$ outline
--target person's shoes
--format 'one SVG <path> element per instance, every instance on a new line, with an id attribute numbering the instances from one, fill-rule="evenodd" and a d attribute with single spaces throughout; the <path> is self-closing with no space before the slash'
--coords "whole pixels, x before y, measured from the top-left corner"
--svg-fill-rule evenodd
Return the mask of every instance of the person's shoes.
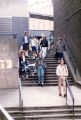
<path id="1" fill-rule="evenodd" d="M 27 73 L 26 78 L 28 78 L 28 74 Z"/>
<path id="2" fill-rule="evenodd" d="M 40 86 L 40 82 L 38 82 L 38 86 Z"/>
<path id="3" fill-rule="evenodd" d="M 59 95 L 60 96 L 62 96 L 60 92 Z"/>
<path id="4" fill-rule="evenodd" d="M 41 83 L 41 86 L 45 85 L 43 84 L 45 83 Z"/>
<path id="5" fill-rule="evenodd" d="M 25 75 L 22 75 L 22 78 L 25 78 Z"/>
<path id="6" fill-rule="evenodd" d="M 34 75 L 34 73 L 32 73 L 32 78 Z"/>
<path id="7" fill-rule="evenodd" d="M 28 57 L 29 56 L 25 56 L 27 60 Z"/>
<path id="8" fill-rule="evenodd" d="M 64 97 L 66 97 L 66 94 L 64 94 Z"/>
<path id="9" fill-rule="evenodd" d="M 31 57 L 34 59 L 35 59 L 35 56 Z"/>

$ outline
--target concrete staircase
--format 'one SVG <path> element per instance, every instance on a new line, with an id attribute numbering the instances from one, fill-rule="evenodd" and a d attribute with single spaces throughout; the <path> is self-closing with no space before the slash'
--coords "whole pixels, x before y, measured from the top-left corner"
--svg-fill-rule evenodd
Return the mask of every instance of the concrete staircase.
<path id="1" fill-rule="evenodd" d="M 42 105 L 44 106 L 39 106 L 35 107 L 31 106 L 32 107 L 25 107 L 25 106 L 21 108 L 22 107 L 11 107 L 6 108 L 6 109 L 10 115 L 15 119 L 13 120 L 73 120 L 73 108 L 70 104 L 69 106 L 67 105 L 50 106 L 48 106 L 50 105 L 46 106 Z M 58 65 L 58 61 L 54 58 L 54 47 L 53 49 L 49 51 L 45 61 L 46 61 L 47 68 L 46 69 L 45 78 L 45 82 L 44 86 L 54 86 L 58 84 L 57 81 L 57 77 L 55 72 L 56 70 L 56 66 Z M 37 77 L 36 74 L 33 78 L 31 75 L 28 79 L 24 79 L 22 80 L 22 84 L 23 88 L 25 86 L 29 87 L 27 86 L 37 86 Z M 81 120 L 81 105 L 75 105 L 74 110 L 74 120 Z M 70 73 L 69 71 L 69 75 L 68 80 L 71 86 L 72 84 L 73 86 L 74 82 Z M 35 60 L 35 59 L 29 59 L 31 63 L 36 61 Z M 40 101 L 41 103 L 41 99 L 40 97 Z"/>
<path id="2" fill-rule="evenodd" d="M 53 106 L 55 107 L 51 106 L 53 107 L 49 106 L 50 107 L 43 106 L 45 107 L 24 107 L 23 109 L 21 108 L 16 108 L 18 107 L 14 108 L 6 108 L 6 109 L 9 113 L 14 119 L 15 120 L 73 120 L 73 113 L 72 106 Z M 74 116 L 75 120 L 81 120 L 81 106 L 75 106 L 75 111 Z"/>
<path id="3" fill-rule="evenodd" d="M 49 51 L 45 60 L 46 62 L 46 67 L 47 65 L 46 69 L 45 78 L 45 82 L 44 86 L 54 86 L 58 84 L 57 79 L 58 79 L 56 75 L 56 67 L 58 64 L 58 60 L 57 62 L 56 58 L 54 58 L 55 51 L 54 48 Z M 23 79 L 22 80 L 22 86 L 37 86 L 37 76 L 36 74 L 33 78 L 30 74 L 29 78 Z M 68 80 L 71 86 L 72 85 L 74 84 L 74 83 L 71 75 L 69 71 L 69 73 Z M 27 59 L 32 63 L 33 63 L 37 60 L 34 59 Z"/>

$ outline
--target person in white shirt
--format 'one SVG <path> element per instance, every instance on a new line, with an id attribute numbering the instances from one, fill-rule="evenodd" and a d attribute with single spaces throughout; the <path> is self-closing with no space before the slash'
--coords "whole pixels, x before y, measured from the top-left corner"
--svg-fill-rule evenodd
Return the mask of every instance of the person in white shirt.
<path id="1" fill-rule="evenodd" d="M 68 65 L 64 64 L 64 60 L 65 59 L 61 58 L 60 63 L 57 67 L 56 70 L 56 74 L 58 77 L 58 84 L 59 96 L 63 95 L 61 93 L 61 87 L 63 83 L 64 98 L 65 96 L 66 98 L 66 85 L 65 80 L 68 75 L 68 71 L 67 66 Z"/>
<path id="2" fill-rule="evenodd" d="M 32 35 L 31 44 L 32 50 L 33 58 L 37 57 L 37 39 L 33 36 Z"/>

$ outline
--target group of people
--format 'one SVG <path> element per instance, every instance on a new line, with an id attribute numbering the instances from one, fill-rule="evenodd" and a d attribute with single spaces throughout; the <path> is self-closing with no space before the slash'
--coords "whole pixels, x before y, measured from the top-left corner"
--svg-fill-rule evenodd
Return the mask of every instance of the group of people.
<path id="1" fill-rule="evenodd" d="M 38 55 L 41 51 L 42 53 L 42 57 L 45 58 L 47 53 L 48 45 L 48 40 L 47 40 L 45 35 L 43 34 L 40 38 L 39 40 L 36 36 L 31 36 L 30 38 L 28 32 L 25 32 L 25 33 L 22 39 L 23 43 L 21 48 L 19 49 L 22 50 L 25 52 L 25 56 L 28 57 L 31 52 L 33 58 L 39 57 L 38 56 Z"/>
<path id="2" fill-rule="evenodd" d="M 35 62 L 34 63 L 30 63 L 26 58 L 24 51 L 22 51 L 20 56 L 19 57 L 19 67 L 20 65 L 19 69 L 19 73 L 21 77 L 22 78 L 26 78 L 24 77 L 28 78 L 30 74 L 31 74 L 33 77 L 36 73 L 38 77 L 38 85 L 42 85 L 43 87 L 44 81 L 44 77 L 46 65 L 45 64 L 45 59 L 43 58 L 41 53 L 39 53 L 39 55 Z"/>
<path id="3" fill-rule="evenodd" d="M 40 38 L 40 40 L 39 40 L 34 36 L 33 35 L 30 39 L 28 36 L 27 32 L 26 32 L 23 38 L 23 51 L 21 51 L 21 56 L 19 58 L 19 63 L 21 67 L 19 68 L 24 68 L 21 66 L 24 65 L 27 67 L 23 67 L 26 69 L 22 70 L 27 73 L 27 75 L 32 73 L 33 76 L 34 74 L 35 73 L 36 73 L 38 77 L 38 85 L 42 85 L 43 87 L 44 81 L 44 77 L 46 65 L 45 62 L 45 58 L 47 54 L 48 44 L 48 42 L 45 35 Z M 56 70 L 56 74 L 58 77 L 58 84 L 59 96 L 62 96 L 62 92 L 61 87 L 63 84 L 64 97 L 66 97 L 66 85 L 65 80 L 67 76 L 68 78 L 68 70 L 67 66 L 64 61 L 64 58 L 63 53 L 65 50 L 65 45 L 61 37 L 58 42 L 56 44 L 56 51 L 55 58 L 58 59 L 59 64 L 57 65 Z M 33 58 L 37 58 L 35 63 L 31 64 L 32 63 L 28 63 L 30 62 L 26 60 L 26 57 L 28 57 L 29 51 L 29 49 L 31 49 Z M 23 63 L 25 64 L 22 64 Z"/>
<path id="4" fill-rule="evenodd" d="M 44 83 L 44 79 L 45 67 L 46 67 L 45 62 L 45 58 L 47 54 L 48 46 L 48 42 L 45 35 L 42 36 L 39 40 L 34 36 L 33 35 L 30 39 L 28 36 L 28 33 L 26 32 L 23 38 L 23 49 L 20 49 L 19 62 L 20 69 L 18 70 L 21 72 L 19 72 L 22 77 L 28 77 L 30 73 L 33 77 L 34 74 L 37 74 L 38 78 L 38 85 L 42 85 L 42 87 Z M 28 55 L 29 57 L 29 52 L 31 49 L 32 57 L 35 58 L 36 58 L 36 62 L 31 64 L 27 59 Z"/>

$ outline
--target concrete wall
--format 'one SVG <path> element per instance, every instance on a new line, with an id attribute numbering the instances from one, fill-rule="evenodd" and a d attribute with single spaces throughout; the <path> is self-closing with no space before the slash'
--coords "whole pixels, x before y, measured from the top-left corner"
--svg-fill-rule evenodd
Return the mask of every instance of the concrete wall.
<path id="1" fill-rule="evenodd" d="M 62 0 L 63 1 L 59 0 L 55 0 L 53 1 L 54 3 L 54 15 L 55 27 L 55 31 L 56 39 L 60 36 L 64 38 L 65 39 L 71 54 L 74 59 L 74 60 L 76 63 L 80 73 L 81 73 L 81 0 L 68 0 L 70 1 Z"/>
<path id="2" fill-rule="evenodd" d="M 17 46 L 16 42 L 10 39 L 0 39 L 0 89 L 3 88 L 17 88 L 18 86 L 18 76 L 19 78 L 18 71 L 18 59 L 17 50 Z"/>
<path id="3" fill-rule="evenodd" d="M 18 47 L 19 49 L 22 43 L 22 39 L 21 41 L 22 37 L 23 35 L 24 37 L 24 32 L 27 31 L 29 31 L 29 21 L 28 17 L 12 17 L 12 33 L 17 33 L 17 38 L 16 39 L 18 43 Z"/>
<path id="4" fill-rule="evenodd" d="M 20 40 L 22 35 L 25 33 L 23 32 L 28 30 L 28 22 L 27 5 L 27 0 L 0 0 L 0 88 L 17 88 L 18 86 L 18 79 L 19 75 L 18 68 L 18 46 L 16 41 L 12 39 L 13 32 L 14 33 L 18 33 L 18 38 L 16 39 Z"/>
<path id="5" fill-rule="evenodd" d="M 45 19 L 47 20 L 44 19 L 34 18 L 29 18 L 29 29 L 32 30 L 46 30 L 53 31 L 54 30 L 53 27 L 53 21 L 49 20 Z"/>
<path id="6" fill-rule="evenodd" d="M 17 16 L 21 17 L 25 17 L 28 16 L 27 9 L 27 0 L 0 0 L 0 16 L 3 17 L 9 17 L 14 16 L 19 17 Z"/>
<path id="7" fill-rule="evenodd" d="M 5 37 L 10 36 L 12 35 L 12 18 L 10 17 L 0 17 L 0 37 L 2 37 L 2 36 L 4 37 L 7 36 Z"/>
<path id="8" fill-rule="evenodd" d="M 29 16 L 27 8 L 27 0 L 0 0 L 0 36 L 2 37 L 6 36 L 9 37 L 16 33 L 18 33 L 17 40 L 20 42 L 21 37 L 24 35 L 24 31 L 29 31 L 28 16 Z"/>

